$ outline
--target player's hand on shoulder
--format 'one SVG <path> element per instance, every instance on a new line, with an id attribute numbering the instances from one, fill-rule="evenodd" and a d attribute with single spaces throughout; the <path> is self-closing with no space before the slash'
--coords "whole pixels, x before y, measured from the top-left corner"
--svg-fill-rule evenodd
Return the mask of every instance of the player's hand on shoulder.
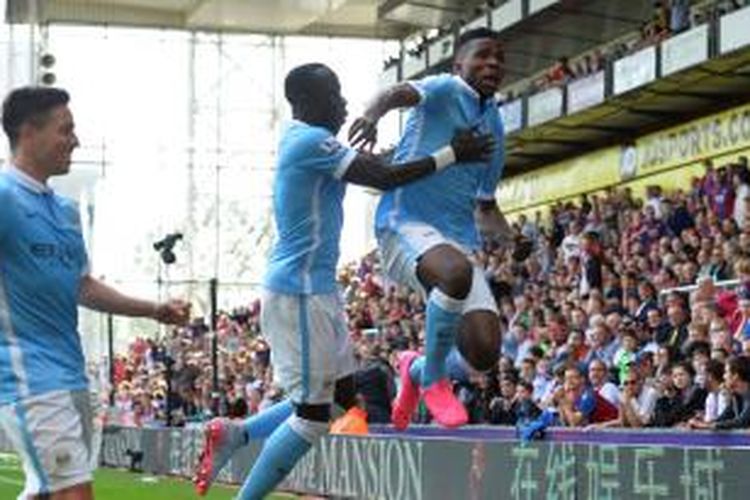
<path id="1" fill-rule="evenodd" d="M 154 312 L 154 319 L 161 323 L 183 326 L 183 325 L 187 324 L 190 319 L 191 304 L 182 300 L 174 300 L 174 299 L 157 305 Z"/>
<path id="2" fill-rule="evenodd" d="M 497 145 L 495 140 L 490 134 L 476 134 L 468 130 L 459 130 L 454 136 L 451 143 L 457 162 L 484 162 L 489 160 L 494 152 Z"/>
<path id="3" fill-rule="evenodd" d="M 377 141 L 377 121 L 373 120 L 370 118 L 363 116 L 356 119 L 350 128 L 348 135 L 348 139 L 352 148 L 369 151 L 372 151 Z"/>

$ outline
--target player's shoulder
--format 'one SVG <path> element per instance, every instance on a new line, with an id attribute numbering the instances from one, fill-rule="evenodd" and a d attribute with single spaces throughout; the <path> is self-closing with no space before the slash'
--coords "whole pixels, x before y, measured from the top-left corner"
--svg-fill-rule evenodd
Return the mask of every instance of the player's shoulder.
<path id="1" fill-rule="evenodd" d="M 457 90 L 459 83 L 456 76 L 448 73 L 439 74 L 427 76 L 419 80 L 410 81 L 411 86 L 417 90 L 423 97 L 430 96 L 432 97 L 437 95 L 453 93 Z"/>
<path id="2" fill-rule="evenodd" d="M 437 86 L 445 86 L 450 87 L 458 85 L 457 79 L 458 77 L 450 73 L 438 73 L 440 74 L 430 75 L 422 78 L 422 79 L 418 81 L 424 85 Z"/>
<path id="3" fill-rule="evenodd" d="M 282 146 L 282 155 L 286 161 L 296 162 L 315 161 L 320 158 L 330 158 L 342 154 L 347 147 L 333 135 L 331 131 L 323 127 L 298 122 L 290 127 L 287 132 L 287 136 Z"/>
<path id="4" fill-rule="evenodd" d="M 288 126 L 282 145 L 282 150 L 288 154 L 293 154 L 308 155 L 323 144 L 337 142 L 335 138 L 330 131 L 323 127 L 308 124 L 303 122 L 295 121 Z"/>
<path id="5" fill-rule="evenodd" d="M 333 137 L 331 131 L 323 127 L 294 120 L 288 127 L 287 131 L 289 138 L 296 142 L 307 143 L 314 143 L 323 141 L 330 137 Z"/>

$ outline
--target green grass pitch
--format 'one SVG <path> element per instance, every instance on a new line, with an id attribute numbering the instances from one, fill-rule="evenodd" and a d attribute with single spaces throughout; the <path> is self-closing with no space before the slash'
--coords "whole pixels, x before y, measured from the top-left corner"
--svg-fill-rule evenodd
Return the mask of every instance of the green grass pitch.
<path id="1" fill-rule="evenodd" d="M 207 500 L 228 500 L 233 499 L 237 492 L 237 488 L 220 485 L 214 486 L 206 497 L 200 497 L 194 492 L 192 484 L 187 481 L 170 477 L 156 477 L 146 474 L 138 474 L 122 470 L 101 468 L 95 472 L 94 489 L 96 500 L 181 500 L 205 498 Z M 0 499 L 15 499 L 23 488 L 24 477 L 19 459 L 13 454 L 0 454 Z M 292 500 L 298 497 L 290 495 L 278 494 L 269 497 L 269 500 Z"/>

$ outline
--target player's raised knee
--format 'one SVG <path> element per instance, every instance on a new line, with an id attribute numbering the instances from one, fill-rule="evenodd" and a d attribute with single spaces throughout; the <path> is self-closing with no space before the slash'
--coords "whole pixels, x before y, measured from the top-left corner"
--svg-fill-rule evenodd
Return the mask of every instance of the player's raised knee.
<path id="1" fill-rule="evenodd" d="M 492 313 L 483 311 L 475 311 L 465 318 L 457 337 L 457 347 L 464 360 L 474 369 L 481 372 L 489 371 L 496 366 L 499 360 L 501 339 L 499 325 Z"/>
<path id="2" fill-rule="evenodd" d="M 494 368 L 497 364 L 499 360 L 499 351 L 496 346 L 489 342 L 474 342 L 463 350 L 459 349 L 466 362 L 474 369 L 480 372 L 485 372 Z"/>
<path id="3" fill-rule="evenodd" d="M 468 259 L 463 255 L 456 253 L 446 253 L 440 264 L 439 280 L 437 285 L 443 292 L 452 297 L 460 299 L 464 299 L 469 295 L 471 288 L 473 276 L 473 269 Z"/>

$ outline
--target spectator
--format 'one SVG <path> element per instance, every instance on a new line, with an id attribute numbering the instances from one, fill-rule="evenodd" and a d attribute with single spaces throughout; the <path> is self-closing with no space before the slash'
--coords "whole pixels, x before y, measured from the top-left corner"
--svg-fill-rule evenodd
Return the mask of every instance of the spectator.
<path id="1" fill-rule="evenodd" d="M 490 423 L 497 425 L 515 425 L 518 420 L 518 412 L 520 403 L 517 394 L 516 381 L 511 375 L 503 375 L 500 380 L 500 394 L 493 399 L 490 404 Z"/>
<path id="2" fill-rule="evenodd" d="M 724 364 L 716 360 L 710 360 L 706 367 L 706 377 L 705 388 L 707 392 L 704 411 L 701 421 L 707 423 L 715 422 L 718 418 L 726 409 L 729 404 L 730 396 L 723 386 L 725 368 Z"/>
<path id="3" fill-rule="evenodd" d="M 641 341 L 647 344 L 652 343 L 656 343 L 658 339 L 667 338 L 669 334 L 670 326 L 668 323 L 664 322 L 661 310 L 657 308 L 658 309 L 650 309 L 647 313 L 646 325 L 642 328 L 645 336 Z"/>
<path id="4" fill-rule="evenodd" d="M 552 371 L 552 377 L 538 401 L 539 407 L 545 410 L 549 408 L 556 408 L 557 406 L 564 387 L 565 377 L 565 372 L 568 366 L 565 362 L 558 362 L 554 367 Z"/>
<path id="5" fill-rule="evenodd" d="M 638 284 L 637 294 L 641 301 L 641 302 L 634 316 L 642 323 L 646 323 L 648 320 L 648 315 L 650 311 L 659 311 L 659 308 L 657 298 L 657 291 L 653 284 L 645 280 Z"/>
<path id="6" fill-rule="evenodd" d="M 458 398 L 467 409 L 470 424 L 478 424 L 490 421 L 491 403 L 495 391 L 490 386 L 488 374 L 477 374 L 472 376 L 468 382 L 458 382 Z"/>
<path id="7" fill-rule="evenodd" d="M 689 342 L 685 350 L 686 356 L 689 359 L 695 373 L 695 383 L 705 388 L 706 379 L 706 371 L 707 365 L 710 360 L 710 354 L 711 348 L 710 343 L 706 340 L 695 340 L 690 342 Z"/>
<path id="8" fill-rule="evenodd" d="M 670 13 L 670 30 L 672 34 L 678 34 L 690 27 L 690 0 L 671 0 L 669 7 Z"/>
<path id="9" fill-rule="evenodd" d="M 620 394 L 617 386 L 610 381 L 608 376 L 607 365 L 602 361 L 597 359 L 592 361 L 589 365 L 588 369 L 589 377 L 589 383 L 596 394 L 600 396 L 616 407 L 620 404 Z"/>
<path id="10" fill-rule="evenodd" d="M 726 168 L 721 167 L 717 172 L 717 186 L 712 198 L 710 201 L 711 205 L 712 213 L 721 220 L 732 216 L 734 205 L 734 192 L 730 178 Z"/>
<path id="11" fill-rule="evenodd" d="M 537 225 L 527 219 L 526 215 L 522 214 L 519 218 L 518 224 L 520 228 L 520 234 L 527 239 L 533 242 L 535 249 L 538 245 L 539 233 L 539 229 Z"/>
<path id="12" fill-rule="evenodd" d="M 602 290 L 602 271 L 601 248 L 598 241 L 598 237 L 596 233 L 590 231 L 583 234 L 580 240 L 580 252 L 582 260 L 582 272 L 580 282 L 580 288 L 579 292 L 581 297 L 587 297 L 592 289 Z"/>
<path id="13" fill-rule="evenodd" d="M 663 207 L 664 199 L 661 187 L 659 186 L 648 186 L 646 189 L 646 207 L 652 218 L 657 220 L 661 220 L 663 216 Z"/>
<path id="14" fill-rule="evenodd" d="M 661 346 L 667 347 L 674 353 L 679 352 L 683 344 L 688 339 L 688 325 L 689 319 L 686 312 L 682 306 L 676 304 L 669 307 L 667 311 L 669 329 L 664 331 L 662 336 L 655 338 L 656 342 Z"/>
<path id="15" fill-rule="evenodd" d="M 652 22 L 655 39 L 654 41 L 660 41 L 666 38 L 670 35 L 670 11 L 668 3 L 668 0 L 658 0 L 654 2 L 654 14 Z"/>
<path id="16" fill-rule="evenodd" d="M 711 322 L 710 329 L 710 339 L 712 348 L 719 348 L 724 350 L 725 352 L 730 353 L 735 352 L 738 342 L 734 340 L 729 329 L 729 325 L 723 318 L 717 317 Z"/>
<path id="17" fill-rule="evenodd" d="M 655 389 L 650 386 L 644 384 L 638 370 L 631 370 L 622 382 L 621 393 L 621 400 L 619 410 L 619 418 L 599 425 L 599 427 L 625 427 L 640 428 L 649 425 L 653 417 L 654 409 L 658 398 L 658 394 Z"/>
<path id="18" fill-rule="evenodd" d="M 685 423 L 703 412 L 706 398 L 706 391 L 694 382 L 694 371 L 692 365 L 687 362 L 680 362 L 671 369 L 671 383 L 663 388 L 662 395 L 656 402 L 652 424 L 657 427 L 671 427 L 681 423 Z"/>
<path id="19" fill-rule="evenodd" d="M 739 168 L 732 176 L 732 183 L 735 191 L 734 208 L 732 215 L 739 228 L 744 228 L 747 217 L 747 209 L 746 207 L 748 198 L 750 198 L 750 172 L 745 168 Z"/>
<path id="20" fill-rule="evenodd" d="M 585 335 L 579 330 L 572 330 L 568 336 L 568 340 L 563 353 L 563 357 L 573 363 L 582 363 L 587 357 L 589 352 L 589 348 L 586 343 Z"/>
<path id="21" fill-rule="evenodd" d="M 541 413 L 541 411 L 534 401 L 532 396 L 533 394 L 533 386 L 529 383 L 523 380 L 517 383 L 517 400 L 518 404 L 516 408 L 516 423 L 519 425 L 525 425 L 538 418 Z"/>
<path id="22" fill-rule="evenodd" d="M 617 419 L 617 408 L 602 397 L 597 397 L 596 393 L 587 385 L 585 376 L 579 367 L 568 367 L 565 372 L 565 381 L 562 395 L 559 402 L 560 421 L 564 425 L 572 427 L 582 427 L 592 423 L 598 423 Z"/>
<path id="23" fill-rule="evenodd" d="M 621 345 L 614 357 L 613 362 L 614 366 L 617 370 L 618 374 L 618 380 L 623 380 L 636 360 L 636 353 L 638 349 L 638 336 L 634 329 L 630 328 L 625 328 L 621 336 Z"/>
<path id="24" fill-rule="evenodd" d="M 738 294 L 739 301 L 738 302 L 740 319 L 733 336 L 736 341 L 741 342 L 750 339 L 750 289 L 746 288 L 742 288 Z"/>
<path id="25" fill-rule="evenodd" d="M 562 241 L 563 257 L 566 263 L 572 258 L 580 256 L 581 250 L 581 225 L 577 220 L 569 223 L 569 231 Z"/>
<path id="26" fill-rule="evenodd" d="M 550 70 L 547 76 L 547 81 L 552 85 L 563 85 L 574 79 L 575 75 L 569 63 L 568 57 L 560 57 L 555 64 Z"/>
<path id="27" fill-rule="evenodd" d="M 738 429 L 745 429 L 750 427 L 750 358 L 740 356 L 729 359 L 725 373 L 725 384 L 732 394 L 731 402 L 714 422 L 704 422 L 696 418 L 689 422 L 690 427 L 698 429 L 715 429 L 719 430 Z"/>
<path id="28" fill-rule="evenodd" d="M 355 375 L 355 382 L 357 393 L 361 396 L 364 409 L 367 413 L 367 419 L 368 423 L 388 424 L 391 419 L 391 402 L 396 394 L 394 382 L 395 378 L 395 373 L 388 361 L 383 358 L 380 346 L 376 344 L 371 347 L 365 345 L 360 348 L 360 368 Z"/>

